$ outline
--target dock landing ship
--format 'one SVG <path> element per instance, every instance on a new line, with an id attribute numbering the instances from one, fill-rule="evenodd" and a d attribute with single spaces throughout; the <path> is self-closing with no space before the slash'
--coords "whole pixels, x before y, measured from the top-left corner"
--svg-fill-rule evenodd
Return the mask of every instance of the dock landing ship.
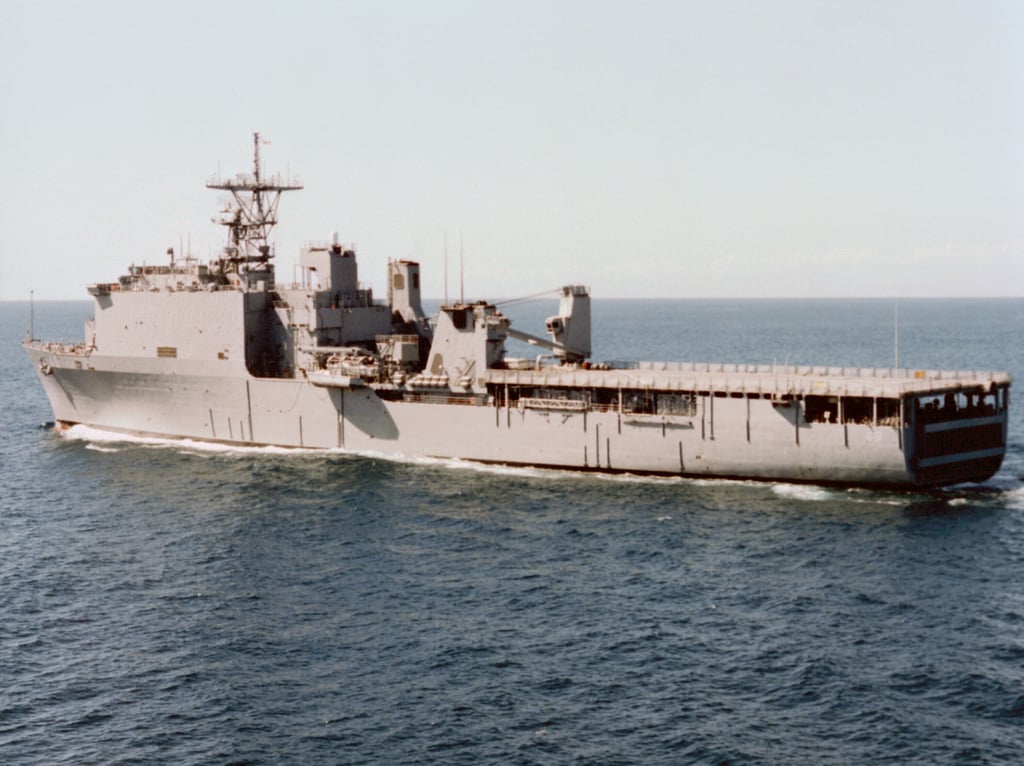
<path id="1" fill-rule="evenodd" d="M 590 294 L 579 284 L 561 288 L 558 314 L 548 319 L 543 337 L 519 331 L 493 302 L 446 302 L 431 321 L 421 308 L 419 264 L 405 259 L 387 263 L 387 301 L 378 301 L 358 280 L 356 253 L 336 238 L 301 248 L 298 283 L 276 281 L 270 240 L 281 194 L 302 188 L 300 183 L 261 173 L 259 134 L 255 135 L 253 173 L 209 180 L 206 186 L 231 195 L 217 222 L 227 228 L 228 240 L 219 256 L 205 263 L 170 251 L 166 265 L 134 265 L 116 281 L 89 285 L 95 308 L 81 343 L 69 344 L 30 339 L 23 344 L 48 396 L 58 427 L 84 424 L 113 432 L 238 444 L 333 449 L 608 472 L 913 487 L 931 487 L 989 479 L 999 468 L 1006 451 L 1010 380 L 1007 373 L 659 362 L 601 363 L 591 361 Z M 514 358 L 505 352 L 507 338 L 526 340 L 545 352 L 534 358 Z"/>

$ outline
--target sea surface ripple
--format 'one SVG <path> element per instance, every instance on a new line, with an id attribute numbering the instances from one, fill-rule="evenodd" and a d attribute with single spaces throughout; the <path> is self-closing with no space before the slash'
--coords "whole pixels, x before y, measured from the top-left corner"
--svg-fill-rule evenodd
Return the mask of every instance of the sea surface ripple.
<path id="1" fill-rule="evenodd" d="M 211 445 L 126 439 L 80 428 L 61 435 L 43 424 L 53 416 L 20 348 L 23 304 L 0 304 L 5 362 L 0 541 L 0 761 L 13 764 L 148 763 L 209 764 L 554 764 L 1014 764 L 1024 751 L 1024 434 L 1020 405 L 1014 405 L 1010 455 L 992 481 L 933 492 L 888 492 L 783 484 L 618 477 L 328 452 L 225 448 Z M 1024 301 L 936 301 L 900 306 L 906 351 L 930 366 L 1008 369 L 1024 383 Z M 793 307 L 769 302 L 667 302 L 701 343 L 737 344 L 733 326 L 788 328 Z M 836 354 L 846 319 L 849 341 L 886 328 L 858 302 L 834 301 L 813 321 L 809 352 Z M 622 301 L 595 315 L 595 324 L 623 326 L 658 302 Z M 89 307 L 76 303 L 35 307 L 56 326 L 75 328 Z M 761 339 L 716 356 L 727 362 L 772 352 Z M 958 340 L 962 320 L 984 330 L 988 348 Z M 946 348 L 915 340 L 942 336 Z"/>

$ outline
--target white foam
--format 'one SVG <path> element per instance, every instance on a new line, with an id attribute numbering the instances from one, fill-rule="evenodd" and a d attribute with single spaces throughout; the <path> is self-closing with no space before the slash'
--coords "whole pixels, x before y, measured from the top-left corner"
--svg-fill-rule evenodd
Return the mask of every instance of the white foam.
<path id="1" fill-rule="evenodd" d="M 86 445 L 86 449 L 99 452 L 106 453 L 116 453 L 120 451 L 120 449 L 115 447 L 106 447 L 91 443 Z"/>
<path id="2" fill-rule="evenodd" d="M 661 485 L 667 485 L 678 484 L 684 481 L 684 477 L 668 476 L 644 475 L 625 473 L 595 473 L 573 472 L 586 476 L 590 476 L 598 480 L 605 481 L 623 483 L 635 483 Z"/>
<path id="3" fill-rule="evenodd" d="M 389 454 L 363 450 L 331 449 L 330 454 L 367 458 L 402 464 L 479 472 L 500 475 L 535 478 L 564 475 L 565 471 L 549 470 L 527 466 L 513 466 L 501 464 L 483 463 L 456 458 L 407 455 L 401 453 Z"/>
<path id="4" fill-rule="evenodd" d="M 762 487 L 766 484 L 762 481 L 743 479 L 715 478 L 688 478 L 682 477 L 687 481 L 697 486 L 705 487 L 736 486 Z"/>
<path id="5" fill-rule="evenodd" d="M 1023 485 L 1007 491 L 1005 493 L 1008 506 L 1015 509 L 1024 509 L 1024 485 Z"/>
<path id="6" fill-rule="evenodd" d="M 847 489 L 826 487 L 807 484 L 790 484 L 781 483 L 772 485 L 772 490 L 776 495 L 789 499 L 813 502 L 833 501 L 840 500 L 847 503 L 878 505 L 887 505 L 900 507 L 908 505 L 908 498 L 893 491 L 887 491 L 883 489 L 869 489 L 857 487 Z"/>
<path id="7" fill-rule="evenodd" d="M 826 488 L 812 485 L 784 484 L 773 484 L 772 487 L 773 492 L 781 497 L 798 500 L 818 502 L 835 499 L 835 494 Z"/>
<path id="8" fill-rule="evenodd" d="M 886 505 L 900 507 L 904 507 L 908 504 L 908 500 L 906 498 L 896 497 L 880 497 L 878 498 L 870 499 L 866 498 L 852 499 L 851 502 L 858 503 L 867 503 L 875 505 Z"/>
<path id="9" fill-rule="evenodd" d="M 85 425 L 79 424 L 66 429 L 58 431 L 62 436 L 69 439 L 94 443 L 156 443 L 168 440 L 150 439 L 108 431 Z"/>
<path id="10" fill-rule="evenodd" d="M 979 502 L 989 505 L 994 502 L 998 502 L 1010 509 L 1024 509 L 1024 483 L 1016 479 L 1008 477 L 997 477 L 979 485 L 962 485 L 947 490 L 949 497 L 947 504 L 952 507 L 968 505 Z M 952 495 L 957 492 L 957 496 Z"/>
<path id="11" fill-rule="evenodd" d="M 79 424 L 60 432 L 65 438 L 88 442 L 86 448 L 98 451 L 117 452 L 116 448 L 104 448 L 97 445 L 120 444 L 131 444 L 152 447 L 172 448 L 186 453 L 204 456 L 209 453 L 232 454 L 256 454 L 279 455 L 308 454 L 324 454 L 323 450 L 266 446 L 228 444 L 183 438 L 158 437 L 142 436 L 110 431 Z"/>

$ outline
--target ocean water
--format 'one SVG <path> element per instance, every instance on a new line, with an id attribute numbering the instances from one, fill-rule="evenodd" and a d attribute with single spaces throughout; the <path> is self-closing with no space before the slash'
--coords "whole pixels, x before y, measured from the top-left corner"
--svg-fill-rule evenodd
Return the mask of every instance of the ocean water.
<path id="1" fill-rule="evenodd" d="M 119 439 L 81 427 L 61 436 L 44 425 L 53 415 L 18 343 L 28 328 L 28 305 L 0 303 L 0 408 L 0 762 L 15 764 L 1017 764 L 1024 760 L 1024 406 L 1012 403 L 1010 449 L 1002 469 L 990 482 L 930 492 L 887 492 L 767 483 L 629 478 L 344 454 Z M 894 355 L 892 301 L 594 301 L 595 358 L 892 366 Z M 1024 386 L 1024 300 L 936 300 L 899 303 L 899 354 L 902 367 L 1007 369 Z M 89 303 L 36 303 L 35 328 L 38 337 L 79 339 Z M 519 327 L 537 332 L 554 303 L 509 305 Z"/>

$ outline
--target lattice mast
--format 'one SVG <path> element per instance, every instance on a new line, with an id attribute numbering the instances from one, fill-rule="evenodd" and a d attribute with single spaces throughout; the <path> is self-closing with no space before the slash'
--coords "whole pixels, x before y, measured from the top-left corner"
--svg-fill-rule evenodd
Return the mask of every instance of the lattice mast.
<path id="1" fill-rule="evenodd" d="M 261 171 L 260 152 L 261 140 L 260 133 L 256 131 L 253 135 L 254 145 L 253 174 L 239 173 L 232 179 L 215 178 L 206 183 L 207 188 L 230 192 L 233 198 L 213 221 L 228 228 L 228 243 L 225 247 L 226 270 L 235 272 L 264 270 L 273 256 L 273 250 L 268 238 L 273 227 L 277 222 L 277 209 L 282 191 L 302 190 L 303 184 L 290 179 L 283 181 L 278 173 L 264 179 Z"/>

